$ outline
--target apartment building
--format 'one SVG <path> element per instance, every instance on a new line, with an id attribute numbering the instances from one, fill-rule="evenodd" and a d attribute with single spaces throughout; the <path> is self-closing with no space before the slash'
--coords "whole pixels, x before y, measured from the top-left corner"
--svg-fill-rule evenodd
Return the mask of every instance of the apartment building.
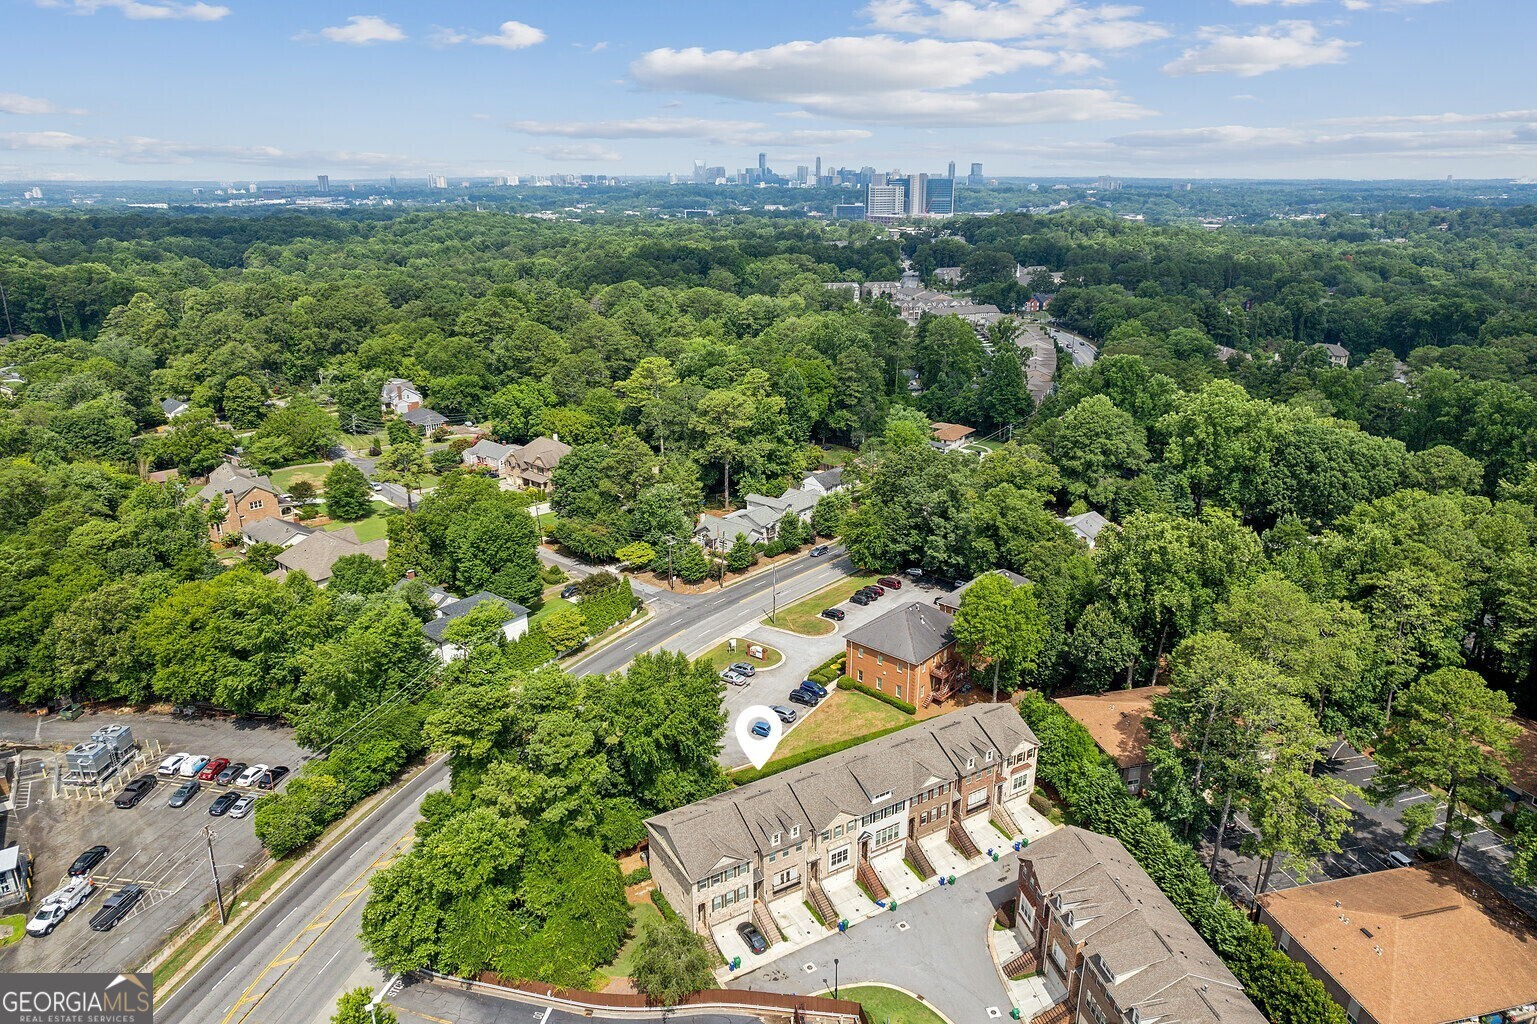
<path id="1" fill-rule="evenodd" d="M 962 822 L 982 815 L 1017 835 L 1008 805 L 1027 800 L 1034 787 L 1038 741 L 1012 705 L 984 705 L 945 715 L 647 820 L 651 874 L 669 902 L 699 933 L 708 935 L 750 918 L 773 941 L 779 937 L 772 905 L 785 900 L 799 910 L 803 901 L 814 906 L 824 926 L 835 927 L 841 902 L 857 899 L 858 886 L 884 899 L 883 873 L 909 871 L 904 858 L 928 878 L 936 873 L 929 864 L 935 844 L 948 843 L 968 859 L 983 856 Z"/>
<path id="2" fill-rule="evenodd" d="M 952 696 L 968 678 L 967 666 L 955 651 L 955 639 L 950 630 L 951 616 L 929 606 L 911 602 L 898 607 L 846 633 L 845 673 L 857 682 L 922 708 Z"/>
<path id="3" fill-rule="evenodd" d="M 1038 968 L 1049 993 L 1062 1009 L 1054 1018 L 1084 1024 L 1148 1021 L 1177 1021 L 1181 1024 L 1265 1024 L 1266 1019 L 1247 998 L 1239 981 L 1207 945 L 1119 841 L 1108 836 L 1068 826 L 1037 840 L 1020 852 L 1015 931 L 1025 955 L 1009 966 L 1011 974 Z"/>

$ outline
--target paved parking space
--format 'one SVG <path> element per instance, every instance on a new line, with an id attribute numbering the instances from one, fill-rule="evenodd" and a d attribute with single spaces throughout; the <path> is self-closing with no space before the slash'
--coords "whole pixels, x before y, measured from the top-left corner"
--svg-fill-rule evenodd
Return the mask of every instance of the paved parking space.
<path id="1" fill-rule="evenodd" d="M 111 855 L 93 872 L 99 891 L 47 937 L 26 939 L 0 952 L 0 969 L 8 971 L 119 971 L 139 966 L 189 915 L 212 899 L 213 887 L 204 827 L 213 827 L 215 854 L 227 895 L 244 867 L 260 864 L 262 852 L 252 830 L 252 818 L 209 817 L 208 806 L 223 787 L 207 782 L 186 807 L 170 808 L 166 803 L 183 779 L 160 777 L 156 787 L 133 809 L 116 809 L 110 800 L 128 778 L 116 779 L 105 799 L 72 798 L 55 789 L 54 776 L 59 757 L 53 750 L 24 750 L 23 762 L 33 774 L 24 807 L 20 802 L 7 827 L 7 841 L 18 841 L 33 863 L 33 896 L 37 899 L 56 889 L 73 859 L 84 849 L 101 843 L 112 847 Z M 182 751 L 297 768 L 304 758 L 287 728 L 217 719 L 184 720 L 154 715 L 93 714 L 72 722 L 15 713 L 0 713 L 0 738 L 47 743 L 65 750 L 105 724 L 129 723 L 140 742 L 159 742 L 166 753 Z M 145 886 L 146 896 L 115 929 L 106 933 L 91 932 L 87 924 L 104 896 L 129 882 Z M 160 759 L 152 758 L 148 768 L 133 773 L 153 772 Z"/>

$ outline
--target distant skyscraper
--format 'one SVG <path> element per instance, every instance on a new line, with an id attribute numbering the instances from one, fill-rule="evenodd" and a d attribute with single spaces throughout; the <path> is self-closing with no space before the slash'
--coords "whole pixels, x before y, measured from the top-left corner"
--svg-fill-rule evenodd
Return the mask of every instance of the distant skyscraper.
<path id="1" fill-rule="evenodd" d="M 923 216 L 927 209 L 927 201 L 926 196 L 929 183 L 929 175 L 921 173 L 907 176 L 905 180 L 906 194 L 906 212 L 908 216 Z"/>
<path id="2" fill-rule="evenodd" d="M 760 177 L 766 177 L 767 173 L 766 154 L 761 151 L 758 155 L 758 172 Z"/>
<path id="3" fill-rule="evenodd" d="M 798 165 L 797 170 L 797 181 L 802 184 L 808 183 L 809 169 L 807 165 Z"/>
<path id="4" fill-rule="evenodd" d="M 905 179 L 897 179 L 889 183 L 877 184 L 873 183 L 867 186 L 866 216 L 867 220 L 895 220 L 907 216 L 907 183 Z"/>
<path id="5" fill-rule="evenodd" d="M 979 162 L 973 162 L 970 166 L 970 172 L 967 180 L 967 184 L 972 185 L 979 185 L 983 184 L 983 165 Z"/>
<path id="6" fill-rule="evenodd" d="M 329 193 L 330 189 L 329 175 L 321 174 L 317 176 L 318 190 L 323 194 Z"/>
<path id="7" fill-rule="evenodd" d="M 819 181 L 822 177 L 822 159 L 819 155 L 815 160 L 815 176 Z"/>
<path id="8" fill-rule="evenodd" d="M 954 199 L 955 191 L 955 179 L 951 176 L 929 178 L 926 184 L 924 213 L 931 216 L 949 216 L 955 213 Z"/>
<path id="9" fill-rule="evenodd" d="M 953 181 L 956 175 L 956 162 L 952 160 L 948 164 L 947 177 Z"/>

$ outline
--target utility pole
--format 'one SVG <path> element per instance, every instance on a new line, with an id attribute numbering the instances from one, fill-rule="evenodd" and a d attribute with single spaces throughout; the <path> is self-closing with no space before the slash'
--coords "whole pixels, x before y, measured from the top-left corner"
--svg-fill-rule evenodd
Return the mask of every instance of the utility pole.
<path id="1" fill-rule="evenodd" d="M 777 619 L 777 562 L 771 564 L 771 612 L 770 621 Z"/>
<path id="2" fill-rule="evenodd" d="M 0 284 L 0 309 L 3 309 L 6 322 L 7 332 L 7 336 L 15 334 L 8 308 L 8 303 L 3 284 Z"/>
<path id="3" fill-rule="evenodd" d="M 215 834 L 211 827 L 205 826 L 204 830 L 207 842 L 210 867 L 214 882 L 221 925 L 227 924 L 227 912 L 224 902 L 214 854 L 214 844 Z"/>
<path id="4" fill-rule="evenodd" d="M 674 590 L 673 561 L 673 549 L 677 542 L 677 538 L 669 533 L 664 538 L 667 547 L 668 557 L 668 582 L 669 590 Z"/>

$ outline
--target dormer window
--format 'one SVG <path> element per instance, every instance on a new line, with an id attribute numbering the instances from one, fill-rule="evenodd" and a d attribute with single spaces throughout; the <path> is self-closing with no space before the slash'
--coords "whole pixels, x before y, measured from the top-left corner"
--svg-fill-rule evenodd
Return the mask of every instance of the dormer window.
<path id="1" fill-rule="evenodd" d="M 975 757 L 969 757 L 966 762 L 966 769 L 969 771 L 974 770 L 975 766 Z"/>
<path id="2" fill-rule="evenodd" d="M 780 845 L 781 841 L 781 832 L 775 832 L 770 836 L 771 845 L 776 846 Z"/>
<path id="3" fill-rule="evenodd" d="M 800 835 L 800 826 L 796 825 L 791 827 L 790 834 L 790 838 L 793 840 L 798 839 Z"/>
<path id="4" fill-rule="evenodd" d="M 990 750 L 985 753 L 985 762 L 990 764 L 993 760 L 994 756 L 993 751 Z"/>

